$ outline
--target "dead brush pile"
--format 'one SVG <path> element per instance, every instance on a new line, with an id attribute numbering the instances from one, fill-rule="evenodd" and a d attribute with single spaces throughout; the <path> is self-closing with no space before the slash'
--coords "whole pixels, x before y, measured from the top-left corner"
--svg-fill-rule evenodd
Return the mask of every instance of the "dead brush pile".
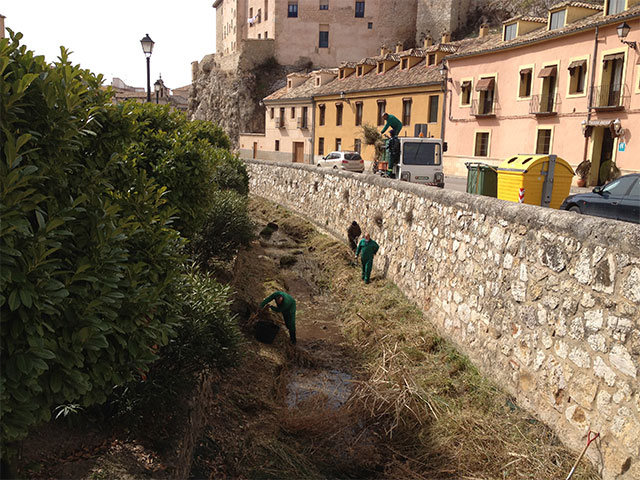
<path id="1" fill-rule="evenodd" d="M 356 351 L 361 352 L 365 366 L 365 379 L 357 384 L 349 404 L 350 415 L 354 418 L 364 419 L 385 437 L 385 455 L 390 456 L 382 476 L 386 478 L 470 479 L 565 478 L 577 456 L 565 448 L 548 428 L 515 405 L 513 399 L 481 375 L 466 357 L 457 352 L 452 344 L 441 338 L 418 309 L 406 299 L 394 285 L 377 277 L 369 286 L 359 282 L 359 272 L 349 264 L 350 254 L 347 247 L 324 237 L 317 236 L 311 239 L 317 259 L 328 278 L 334 295 L 340 298 L 343 308 L 344 329 Z M 587 461 L 583 460 L 573 479 L 598 479 L 598 475 Z"/>

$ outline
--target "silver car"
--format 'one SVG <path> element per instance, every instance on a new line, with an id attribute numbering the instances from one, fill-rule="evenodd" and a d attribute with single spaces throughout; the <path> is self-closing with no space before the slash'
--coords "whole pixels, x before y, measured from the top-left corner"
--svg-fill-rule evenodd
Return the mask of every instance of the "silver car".
<path id="1" fill-rule="evenodd" d="M 335 151 L 329 153 L 318 162 L 317 167 L 330 167 L 334 169 L 340 169 L 360 173 L 364 172 L 364 161 L 359 153 L 351 151 Z"/>

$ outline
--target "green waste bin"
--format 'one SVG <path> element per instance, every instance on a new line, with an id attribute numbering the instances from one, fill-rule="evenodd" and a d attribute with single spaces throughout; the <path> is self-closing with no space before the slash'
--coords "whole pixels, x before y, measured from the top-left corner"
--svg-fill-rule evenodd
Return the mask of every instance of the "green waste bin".
<path id="1" fill-rule="evenodd" d="M 497 197 L 497 169 L 489 165 L 483 163 L 467 162 L 465 164 L 468 170 L 466 193 L 476 194 L 493 197 Z"/>

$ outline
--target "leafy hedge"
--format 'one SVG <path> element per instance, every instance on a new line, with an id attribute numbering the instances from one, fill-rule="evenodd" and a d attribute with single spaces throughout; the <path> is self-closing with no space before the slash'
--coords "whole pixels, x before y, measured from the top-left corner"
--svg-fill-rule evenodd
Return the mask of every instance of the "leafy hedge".
<path id="1" fill-rule="evenodd" d="M 11 32 L 11 38 L 0 40 L 0 305 L 1 352 L 0 405 L 4 457 L 7 443 L 25 436 L 31 426 L 49 419 L 54 406 L 73 403 L 85 406 L 103 402 L 116 386 L 141 378 L 162 351 L 171 352 L 171 338 L 195 338 L 184 331 L 205 325 L 218 339 L 207 355 L 220 357 L 220 364 L 228 363 L 227 348 L 234 348 L 235 329 L 229 320 L 227 292 L 209 288 L 206 301 L 219 307 L 206 310 L 189 307 L 191 295 L 185 296 L 185 240 L 196 236 L 207 221 L 210 206 L 227 195 L 225 188 L 246 194 L 247 178 L 243 164 L 228 152 L 229 140 L 219 128 L 205 123 L 188 123 L 183 115 L 150 105 L 111 104 L 111 93 L 101 87 L 103 78 L 72 64 L 63 48 L 58 61 L 51 65 L 19 43 L 22 35 Z M 207 364 L 218 365 L 209 358 Z"/>
<path id="2" fill-rule="evenodd" d="M 138 104 L 133 107 L 132 119 L 138 126 L 138 141 L 131 145 L 126 154 L 141 167 L 160 184 L 168 187 L 167 199 L 178 210 L 175 226 L 185 238 L 190 239 L 203 228 L 208 214 L 220 190 L 232 189 L 242 194 L 248 193 L 248 176 L 245 165 L 229 151 L 230 141 L 221 128 L 209 122 L 198 121 L 188 122 L 184 114 L 151 104 Z"/>

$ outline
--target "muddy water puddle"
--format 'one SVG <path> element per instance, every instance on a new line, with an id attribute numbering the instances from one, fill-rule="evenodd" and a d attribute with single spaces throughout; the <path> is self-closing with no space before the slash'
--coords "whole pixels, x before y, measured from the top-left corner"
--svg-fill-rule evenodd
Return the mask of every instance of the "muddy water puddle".
<path id="1" fill-rule="evenodd" d="M 292 372 L 287 389 L 286 403 L 288 408 L 294 408 L 303 402 L 311 400 L 316 396 L 319 396 L 326 400 L 326 405 L 333 409 L 337 409 L 344 405 L 351 394 L 352 388 L 352 377 L 347 373 L 337 370 L 315 370 L 302 368 Z"/>

